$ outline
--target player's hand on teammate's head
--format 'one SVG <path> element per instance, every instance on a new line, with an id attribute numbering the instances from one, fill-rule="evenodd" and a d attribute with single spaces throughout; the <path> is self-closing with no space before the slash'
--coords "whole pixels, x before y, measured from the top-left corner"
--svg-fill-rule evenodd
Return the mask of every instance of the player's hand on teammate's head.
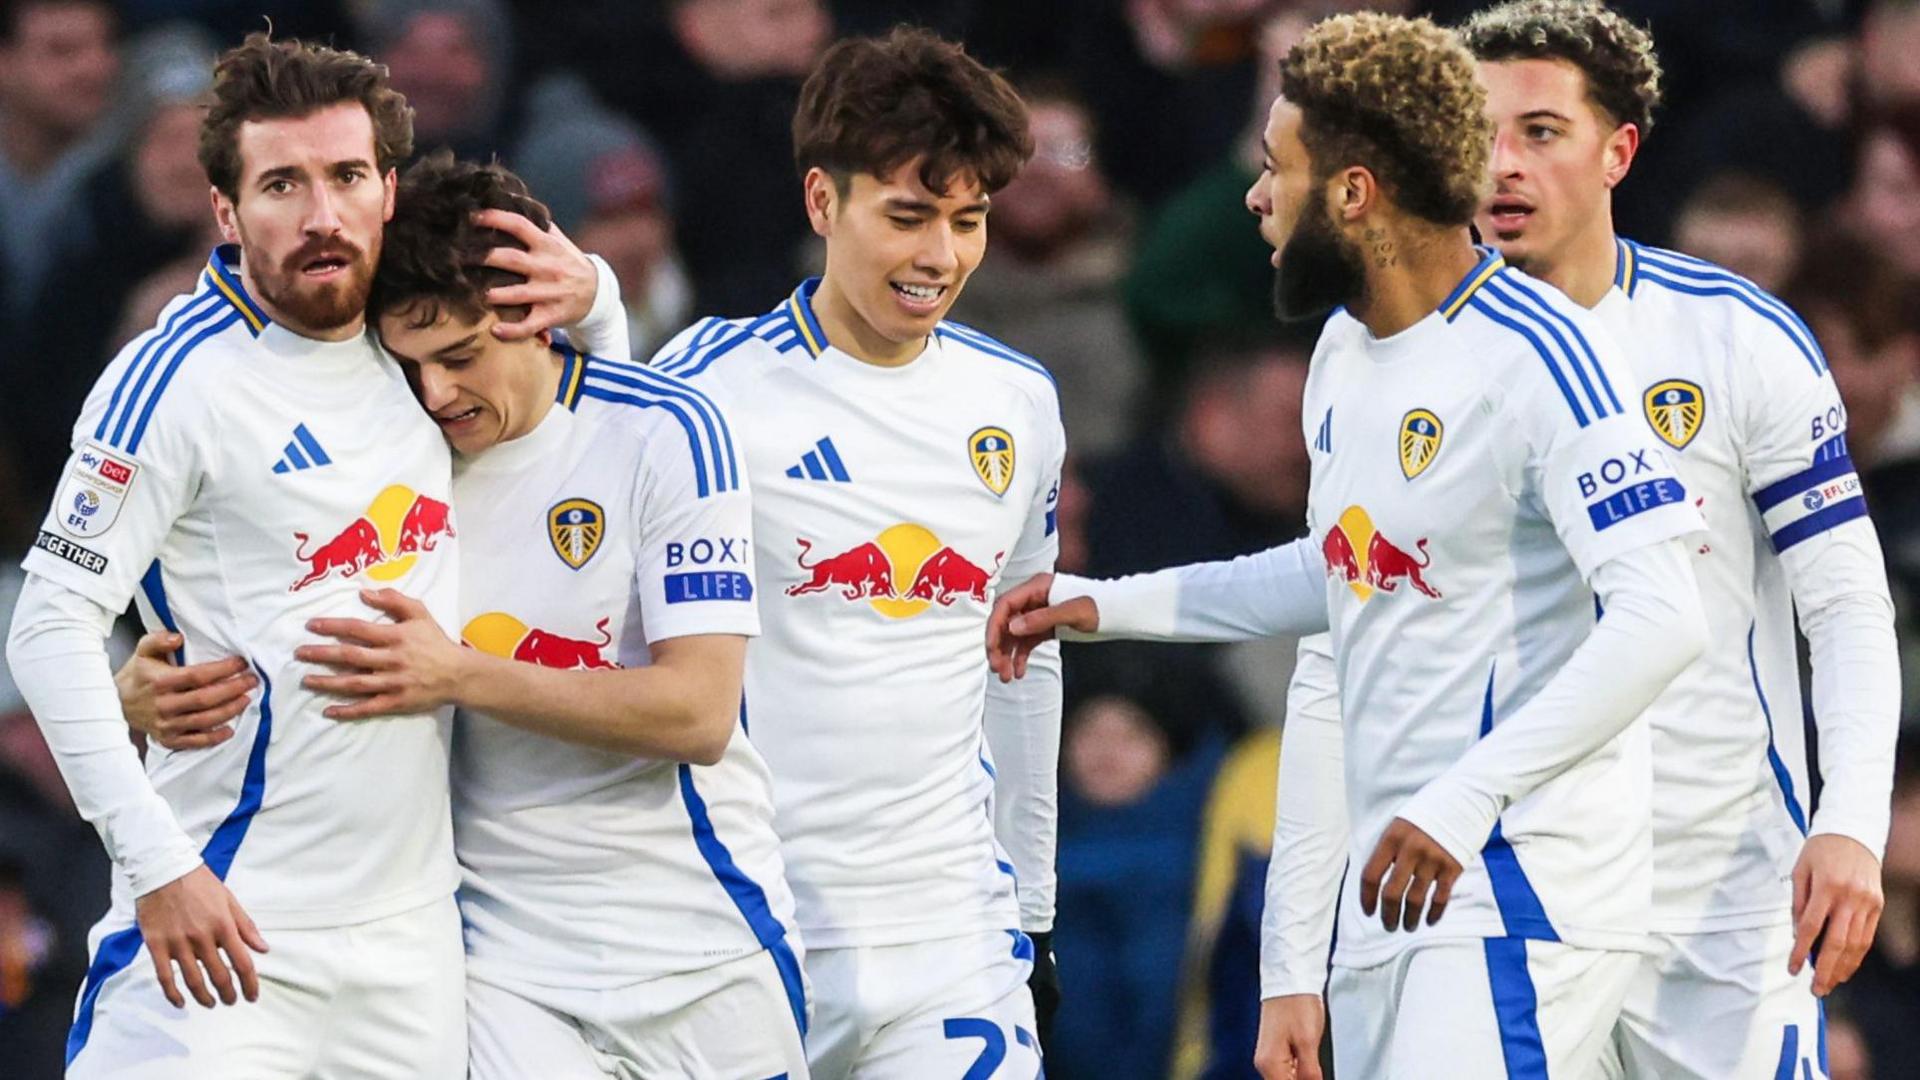
<path id="1" fill-rule="evenodd" d="M 1386 930 L 1417 930 L 1424 909 L 1428 926 L 1437 923 L 1445 912 L 1453 885 L 1462 870 L 1461 864 L 1428 834 L 1402 818 L 1395 818 L 1388 826 L 1364 868 L 1359 891 L 1363 913 L 1373 915 L 1377 907 Z"/>
<path id="2" fill-rule="evenodd" d="M 187 1003 L 175 980 L 175 965 L 192 998 L 204 1007 L 213 1008 L 217 1000 L 231 1006 L 243 995 L 247 1001 L 258 1001 L 259 983 L 250 952 L 267 953 L 268 944 L 236 898 L 204 863 L 182 877 L 136 898 L 136 920 L 154 963 L 156 976 L 167 999 L 178 1009 Z"/>
<path id="3" fill-rule="evenodd" d="M 1005 683 L 1025 676 L 1032 649 L 1054 638 L 1060 626 L 1090 634 L 1098 629 L 1098 609 L 1090 598 L 1082 597 L 1057 605 L 1051 605 L 1048 597 L 1055 575 L 1043 573 L 999 594 L 988 619 L 986 644 L 990 668 Z"/>
<path id="4" fill-rule="evenodd" d="M 526 250 L 501 246 L 489 250 L 485 265 L 526 276 L 525 283 L 495 287 L 487 292 L 488 304 L 498 307 L 530 307 L 529 313 L 517 323 L 498 322 L 492 330 L 502 340 L 524 340 L 544 331 L 577 324 L 591 312 L 599 283 L 597 269 L 587 257 L 555 224 L 543 231 L 529 219 L 512 211 L 488 209 L 475 213 L 475 223 L 507 233 L 526 245 Z"/>
<path id="5" fill-rule="evenodd" d="M 181 634 L 156 631 L 142 636 L 134 653 L 115 675 L 115 683 L 128 725 L 168 750 L 193 750 L 219 745 L 235 734 L 231 722 L 244 712 L 259 681 L 242 658 L 234 657 L 187 666 L 176 666 L 172 656 L 185 644 Z"/>
<path id="6" fill-rule="evenodd" d="M 1853 976 L 1873 942 L 1884 903 L 1880 861 L 1858 841 L 1836 834 L 1820 834 L 1807 838 L 1793 872 L 1795 937 L 1788 970 L 1796 976 L 1811 955 L 1815 964 L 1812 990 L 1816 996 L 1824 996 Z"/>
<path id="7" fill-rule="evenodd" d="M 330 674 L 306 674 L 301 684 L 309 690 L 355 700 L 326 707 L 322 714 L 337 721 L 425 713 L 454 702 L 470 652 L 451 640 L 421 601 L 392 589 L 362 589 L 361 600 L 392 621 L 328 618 L 309 620 L 306 629 L 335 643 L 299 646 L 294 658 L 332 670 Z"/>
<path id="8" fill-rule="evenodd" d="M 1253 1060 L 1262 1080 L 1322 1080 L 1323 1073 L 1320 1067 L 1320 1046 L 1325 1027 L 1325 1007 L 1318 994 L 1291 994 L 1266 999 L 1262 1002 L 1259 1031 Z"/>

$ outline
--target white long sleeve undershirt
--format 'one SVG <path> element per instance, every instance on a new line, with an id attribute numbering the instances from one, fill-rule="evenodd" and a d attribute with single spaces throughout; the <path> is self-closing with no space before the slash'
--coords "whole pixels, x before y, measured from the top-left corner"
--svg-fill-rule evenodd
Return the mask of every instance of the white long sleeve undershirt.
<path id="1" fill-rule="evenodd" d="M 1628 727 L 1706 646 L 1706 623 L 1686 544 L 1677 538 L 1626 552 L 1598 566 L 1590 582 L 1606 613 L 1561 667 L 1536 694 L 1406 802 L 1397 815 L 1424 831 L 1464 865 L 1482 849 L 1503 809 L 1590 755 Z"/>
<path id="2" fill-rule="evenodd" d="M 1279 765 L 1275 825 L 1262 914 L 1260 961 L 1261 998 L 1298 994 L 1320 994 L 1327 978 L 1341 877 L 1346 872 L 1350 841 L 1344 767 L 1344 743 L 1337 679 L 1324 635 L 1302 640 L 1288 694 Z"/>
<path id="3" fill-rule="evenodd" d="M 129 734 L 104 643 L 116 614 L 74 591 L 30 573 L 16 605 L 6 652 L 9 664 L 82 816 L 98 830 L 109 856 L 128 877 L 133 894 L 139 896 L 186 875 L 202 864 L 201 853 L 151 784 Z"/>
<path id="4" fill-rule="evenodd" d="M 1052 930 L 1055 912 L 1058 815 L 1058 772 L 1061 734 L 1062 678 L 1059 644 L 1047 642 L 1030 655 L 1026 677 L 1003 685 L 996 677 L 988 679 L 983 723 L 995 766 L 994 826 L 996 835 L 1016 872 L 1021 929 L 1035 934 Z"/>
<path id="5" fill-rule="evenodd" d="M 1057 576 L 1049 591 L 1049 603 L 1058 604 L 1083 596 L 1093 598 L 1099 613 L 1099 628 L 1092 634 L 1064 634 L 1066 640 L 1133 640 L 1207 642 L 1243 641 L 1286 634 L 1300 636 L 1328 629 L 1324 562 L 1318 548 L 1307 538 L 1230 560 L 1192 564 L 1114 579 L 1088 579 L 1065 574 Z"/>
<path id="6" fill-rule="evenodd" d="M 1883 856 L 1889 825 L 1894 752 L 1899 730 L 1901 685 L 1894 616 L 1880 544 L 1870 522 L 1859 520 L 1787 549 L 1781 559 L 1810 653 L 1812 672 L 1811 701 L 1817 729 L 1819 760 L 1824 786 L 1808 834 L 1835 834 L 1855 839 L 1878 858 Z"/>

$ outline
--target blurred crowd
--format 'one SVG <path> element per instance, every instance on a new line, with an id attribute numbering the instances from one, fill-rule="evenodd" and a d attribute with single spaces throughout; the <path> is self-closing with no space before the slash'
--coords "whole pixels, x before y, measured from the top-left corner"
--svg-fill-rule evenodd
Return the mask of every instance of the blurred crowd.
<path id="1" fill-rule="evenodd" d="M 216 239 L 195 136 L 212 54 L 255 28 L 350 46 L 383 60 L 416 111 L 416 148 L 500 159 L 522 174 L 577 243 L 608 258 L 622 282 L 636 356 L 643 359 L 696 314 L 763 312 L 818 264 L 791 163 L 788 127 L 802 77 L 832 39 L 911 21 L 941 31 L 1012 75 L 1031 105 L 1037 155 L 993 205 L 990 249 L 953 315 L 1044 360 L 1057 376 L 1072 450 L 1060 511 L 1062 568 L 1105 576 L 1242 553 L 1290 539 L 1303 530 L 1307 463 L 1299 406 L 1313 332 L 1279 327 L 1269 315 L 1270 265 L 1241 197 L 1261 166 L 1258 139 L 1278 56 L 1315 17 L 1359 6 L 1459 19 L 1477 4 L 1272 0 L 3 0 L 0 4 L 0 309 L 15 336 L 0 356 L 0 620 L 65 457 L 72 419 L 102 365 L 194 279 Z M 1850 442 L 1890 563 L 1910 684 L 1920 660 L 1920 59 L 1920 0 L 1616 0 L 1653 29 L 1669 78 L 1668 104 L 1615 204 L 1623 234 L 1718 261 L 1790 300 L 1818 334 L 1850 414 Z M 1257 1017 L 1257 936 L 1291 641 L 1228 648 L 1068 647 L 1056 948 L 1066 995 L 1047 1069 L 1054 1078 L 1248 1077 Z M 55 1077 L 91 922 L 105 907 L 106 863 L 91 829 L 79 821 L 19 696 L 0 674 L 0 1073 Z M 1911 1075 L 1920 1039 L 1920 752 L 1903 743 L 1879 946 L 1829 1008 L 1835 1080 Z"/>

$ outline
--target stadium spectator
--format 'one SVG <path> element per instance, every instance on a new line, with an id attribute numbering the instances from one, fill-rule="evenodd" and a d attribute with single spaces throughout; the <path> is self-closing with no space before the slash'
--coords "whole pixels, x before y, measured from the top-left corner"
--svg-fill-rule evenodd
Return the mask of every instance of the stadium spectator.
<path id="1" fill-rule="evenodd" d="M 1859 142 L 1855 180 L 1846 205 L 1847 216 L 1854 233 L 1893 262 L 1903 275 L 1920 280 L 1920 147 L 1890 126 L 1871 128 Z"/>
<path id="2" fill-rule="evenodd" d="M 669 167 L 657 144 L 635 124 L 601 105 L 580 79 L 550 76 L 530 96 L 528 131 L 511 157 L 523 177 L 546 198 L 555 222 L 583 248 L 606 258 L 619 279 L 628 316 L 632 358 L 643 362 L 692 319 L 692 284 L 677 245 Z"/>
<path id="3" fill-rule="evenodd" d="M 1128 316 L 1152 366 L 1153 397 L 1160 398 L 1177 391 L 1197 338 L 1235 328 L 1263 328 L 1271 325 L 1271 251 L 1247 225 L 1240 200 L 1261 170 L 1263 154 L 1261 143 L 1268 105 L 1278 93 L 1278 61 L 1306 29 L 1308 18 L 1285 12 L 1265 22 L 1258 40 L 1260 77 L 1245 114 L 1244 127 L 1232 145 L 1148 217 L 1124 289 Z"/>
<path id="4" fill-rule="evenodd" d="M 23 361 L 0 369 L 12 384 L 0 413 L 11 437 L 24 497 L 32 505 L 45 505 L 68 453 L 70 424 L 99 371 L 131 334 L 120 318 L 130 296 L 156 270 L 184 260 L 190 265 L 166 297 L 191 290 L 191 280 L 220 238 L 208 210 L 208 184 L 195 155 L 202 110 L 197 99 L 208 87 L 212 44 L 200 34 L 188 32 L 135 46 L 127 61 L 130 98 L 144 109 L 125 150 L 102 164 L 78 184 L 75 207 L 92 227 L 74 232 L 70 247 L 49 269 L 33 309 Z M 150 312 L 135 325 L 142 330 L 152 323 Z"/>
<path id="5" fill-rule="evenodd" d="M 955 310 L 957 319 L 1045 358 L 1059 386 L 1065 423 L 1077 452 L 1095 454 L 1115 449 L 1131 430 L 1131 407 L 1144 379 L 1144 363 L 1126 322 L 1118 293 L 1127 245 L 1127 222 L 1116 205 L 1093 146 L 1092 119 L 1068 85 L 1051 82 L 1032 85 L 1026 94 L 1036 146 L 1035 156 L 1007 188 L 994 197 L 990 219 L 993 245 Z"/>
<path id="6" fill-rule="evenodd" d="M 416 151 L 423 154 L 444 147 L 469 160 L 487 160 L 510 147 L 515 119 L 511 87 L 513 37 L 509 15 L 502 0 L 371 0 L 358 6 L 360 26 L 370 52 L 389 66 L 393 86 L 405 95 L 414 112 Z"/>
<path id="7" fill-rule="evenodd" d="M 16 324 L 52 263 L 79 189 L 79 180 L 113 152 L 111 133 L 100 123 L 111 98 L 120 65 L 113 8 L 104 0 L 22 0 L 0 7 L 0 261 L 8 266 L 8 289 L 0 307 Z"/>
<path id="8" fill-rule="evenodd" d="M 1920 740 L 1910 730 L 1902 742 L 1896 766 L 1892 816 L 1883 874 L 1886 902 L 1874 947 L 1843 992 L 1842 1000 L 1862 1034 L 1877 1075 L 1904 1077 L 1920 1058 L 1920 1026 L 1914 1022 L 1920 1015 Z"/>
<path id="9" fill-rule="evenodd" d="M 1174 1080 L 1260 1080 L 1253 1064 L 1260 1018 L 1259 949 L 1265 884 L 1272 851 L 1280 744 L 1280 729 L 1267 726 L 1247 736 L 1232 748 L 1215 779 L 1202 821 L 1192 920 L 1189 930 L 1172 1076 Z"/>
<path id="10" fill-rule="evenodd" d="M 1069 683 L 1086 695 L 1070 713 L 1063 736 L 1059 856 L 1059 909 L 1055 945 L 1060 975 L 1072 1003 L 1061 1012 L 1046 1063 L 1047 1075 L 1066 1080 L 1159 1080 L 1167 1075 L 1177 994 L 1192 897 L 1197 833 L 1224 742 L 1216 736 L 1196 740 L 1192 732 L 1231 726 L 1213 715 L 1196 722 L 1194 714 L 1236 710 L 1204 685 L 1165 665 L 1165 659 L 1129 645 L 1115 654 L 1085 653 L 1068 672 Z"/>
<path id="11" fill-rule="evenodd" d="M 1859 61 L 1856 86 L 1861 114 L 1870 119 L 1890 119 L 1902 116 L 1913 118 L 1920 114 L 1920 67 L 1914 60 L 1920 53 L 1920 6 L 1906 0 L 1873 0 L 1865 13 L 1859 35 Z"/>
<path id="12" fill-rule="evenodd" d="M 1270 323 L 1261 329 L 1215 335 L 1194 348 L 1194 371 L 1169 424 L 1136 437 L 1112 456 L 1083 463 L 1091 504 L 1088 514 L 1088 575 L 1114 576 L 1188 562 L 1227 558 L 1279 544 L 1298 535 L 1304 527 L 1308 466 L 1300 409 L 1307 369 L 1307 343 Z M 1216 671 L 1222 663 L 1262 715 L 1279 715 L 1294 652 L 1291 640 L 1244 642 L 1216 652 L 1204 651 L 1176 660 L 1196 647 L 1172 646 L 1159 662 L 1194 664 Z"/>
<path id="13" fill-rule="evenodd" d="M 1804 241 L 1800 209 L 1777 184 L 1737 173 L 1724 173 L 1710 178 L 1693 191 L 1681 208 L 1675 227 L 1674 246 L 1682 251 L 1728 268 L 1775 294 L 1783 290 L 1792 276 Z"/>

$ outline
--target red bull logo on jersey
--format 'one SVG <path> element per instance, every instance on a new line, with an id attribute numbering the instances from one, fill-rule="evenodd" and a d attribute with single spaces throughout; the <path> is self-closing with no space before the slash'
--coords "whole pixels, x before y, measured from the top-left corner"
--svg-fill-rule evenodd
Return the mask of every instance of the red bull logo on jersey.
<path id="1" fill-rule="evenodd" d="M 602 618 L 594 625 L 598 640 L 575 638 L 525 624 L 514 616 L 500 612 L 489 612 L 470 620 L 462 630 L 463 644 L 488 654 L 544 667 L 565 670 L 617 669 L 617 663 L 605 657 L 604 650 L 613 642 L 608 627 L 611 618 Z"/>
<path id="2" fill-rule="evenodd" d="M 814 557 L 814 542 L 799 537 L 798 565 L 808 576 L 785 590 L 788 597 L 830 592 L 848 601 L 865 601 L 881 614 L 894 619 L 912 618 L 934 606 L 946 608 L 965 598 L 985 605 L 988 587 L 1005 553 L 996 553 L 991 570 L 974 563 L 923 526 L 907 523 L 891 526 L 874 538 L 839 554 Z"/>
<path id="3" fill-rule="evenodd" d="M 327 539 L 317 541 L 307 532 L 294 532 L 295 555 L 306 567 L 304 574 L 288 588 L 294 593 L 335 576 L 348 579 L 364 572 L 373 582 L 392 582 L 406 576 L 420 555 L 434 551 L 442 539 L 456 537 L 451 508 L 446 502 L 418 494 L 404 485 L 390 485 L 378 494 L 362 515 Z"/>
<path id="4" fill-rule="evenodd" d="M 1428 581 L 1425 573 L 1432 563 L 1427 551 L 1427 538 L 1422 537 L 1413 542 L 1418 557 L 1397 545 L 1376 529 L 1366 511 L 1358 506 L 1349 506 L 1323 537 L 1322 548 L 1328 574 L 1346 583 L 1360 600 L 1366 601 L 1377 592 L 1395 593 L 1403 583 L 1431 599 L 1441 599 L 1442 593 Z"/>

